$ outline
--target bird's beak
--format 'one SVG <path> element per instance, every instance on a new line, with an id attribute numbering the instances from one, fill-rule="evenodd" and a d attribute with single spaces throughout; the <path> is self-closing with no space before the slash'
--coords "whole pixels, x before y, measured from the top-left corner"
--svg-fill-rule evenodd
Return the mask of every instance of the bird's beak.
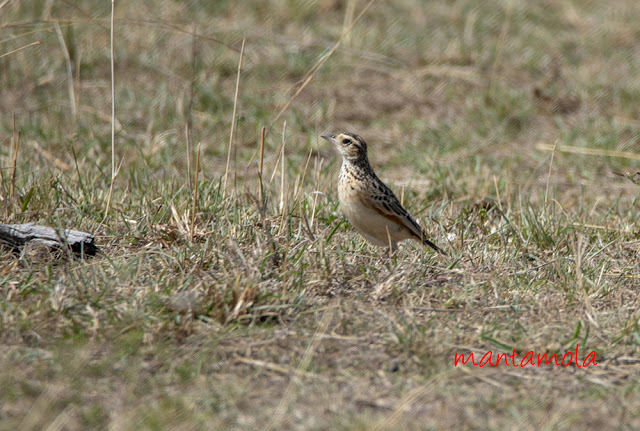
<path id="1" fill-rule="evenodd" d="M 325 134 L 321 135 L 321 137 L 330 142 L 333 143 L 335 142 L 335 135 L 333 134 Z"/>

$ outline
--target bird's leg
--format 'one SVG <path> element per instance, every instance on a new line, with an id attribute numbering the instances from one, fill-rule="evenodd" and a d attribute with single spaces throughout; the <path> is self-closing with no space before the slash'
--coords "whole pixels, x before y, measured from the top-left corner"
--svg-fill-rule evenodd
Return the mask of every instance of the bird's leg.
<path id="1" fill-rule="evenodd" d="M 386 260 L 396 255 L 397 249 L 397 244 L 394 242 L 389 238 L 389 247 L 385 249 L 385 251 L 382 256 L 383 259 Z"/>
<path id="2" fill-rule="evenodd" d="M 388 225 L 385 226 L 388 242 L 389 248 L 387 251 L 388 256 L 390 256 L 394 253 L 396 249 L 396 245 L 394 241 L 392 240 Z"/>
<path id="3" fill-rule="evenodd" d="M 380 256 L 377 262 L 377 265 L 383 265 L 387 263 L 392 255 L 393 252 L 391 248 L 386 248 L 385 250 Z"/>

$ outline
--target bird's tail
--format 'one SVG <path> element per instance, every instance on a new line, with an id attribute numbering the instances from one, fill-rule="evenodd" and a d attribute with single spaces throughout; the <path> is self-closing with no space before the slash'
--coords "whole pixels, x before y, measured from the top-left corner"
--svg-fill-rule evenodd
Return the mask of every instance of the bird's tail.
<path id="1" fill-rule="evenodd" d="M 422 231 L 422 235 L 421 242 L 425 245 L 426 245 L 430 247 L 439 253 L 445 256 L 448 256 L 448 253 L 447 253 L 441 248 L 436 245 L 431 241 L 429 239 L 427 236 L 426 232 Z"/>

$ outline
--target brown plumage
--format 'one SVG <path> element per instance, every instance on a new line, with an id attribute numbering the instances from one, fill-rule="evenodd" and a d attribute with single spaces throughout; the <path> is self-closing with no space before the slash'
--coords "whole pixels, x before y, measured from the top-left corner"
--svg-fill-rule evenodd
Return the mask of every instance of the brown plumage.
<path id="1" fill-rule="evenodd" d="M 351 133 L 340 133 L 336 135 L 327 134 L 321 136 L 336 146 L 343 158 L 338 184 L 338 194 L 341 209 L 354 228 L 358 231 L 371 243 L 378 246 L 388 246 L 393 252 L 397 247 L 397 242 L 407 239 L 412 239 L 430 247 L 442 254 L 446 254 L 442 249 L 429 240 L 425 232 L 411 215 L 404 209 L 396 196 L 375 174 L 368 160 L 366 143 L 362 137 Z"/>

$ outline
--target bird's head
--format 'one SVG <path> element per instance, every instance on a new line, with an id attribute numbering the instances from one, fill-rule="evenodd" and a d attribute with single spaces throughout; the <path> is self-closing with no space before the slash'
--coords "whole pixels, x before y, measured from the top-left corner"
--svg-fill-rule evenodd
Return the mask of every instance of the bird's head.
<path id="1" fill-rule="evenodd" d="M 367 159 L 367 145 L 363 138 L 356 134 L 344 132 L 345 133 L 331 134 L 327 134 L 321 135 L 321 137 L 334 144 L 345 160 L 352 161 Z"/>

